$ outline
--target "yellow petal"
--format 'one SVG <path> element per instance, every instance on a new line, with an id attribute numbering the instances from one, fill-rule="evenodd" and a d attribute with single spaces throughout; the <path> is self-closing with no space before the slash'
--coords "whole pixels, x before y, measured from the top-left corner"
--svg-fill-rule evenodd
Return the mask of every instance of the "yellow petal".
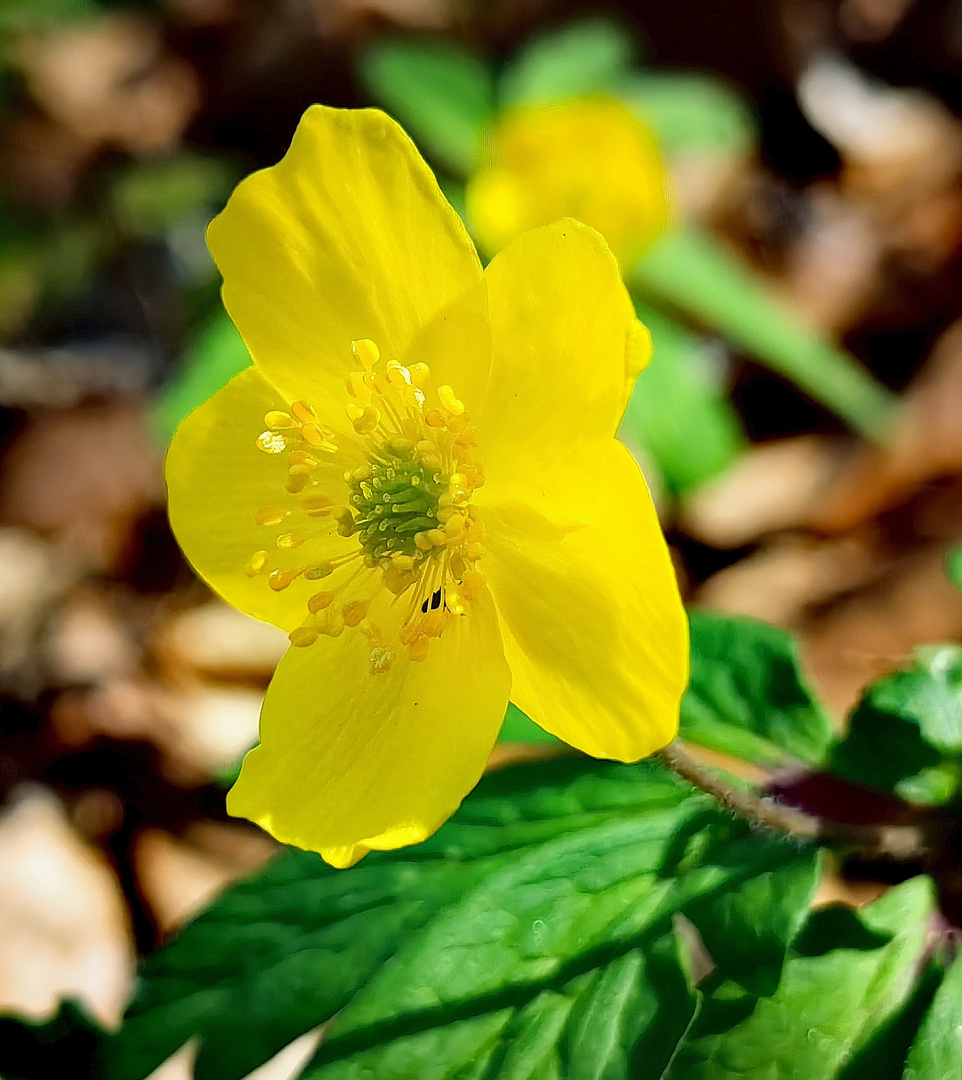
<path id="1" fill-rule="evenodd" d="M 598 232 L 568 219 L 524 234 L 494 258 L 485 272 L 488 288 L 492 338 L 491 372 L 482 410 L 477 421 L 479 446 L 489 485 L 527 483 L 537 498 L 538 476 L 549 462 L 563 468 L 569 459 L 577 463 L 583 444 L 614 437 L 626 402 L 630 373 L 636 374 L 648 344 L 647 332 L 639 326 L 615 261 Z"/>
<path id="2" fill-rule="evenodd" d="M 254 820 L 284 843 L 318 851 L 334 866 L 350 866 L 369 851 L 391 849 L 423 840 L 442 824 L 480 777 L 504 715 L 511 683 L 491 599 L 485 593 L 473 604 L 469 615 L 451 621 L 420 664 L 399 656 L 384 674 L 371 675 L 368 656 L 371 646 L 358 630 L 304 649 L 292 649 L 281 662 L 267 694 L 261 721 L 261 744 L 246 756 L 239 779 L 228 796 L 228 812 Z"/>
<path id="3" fill-rule="evenodd" d="M 175 536 L 195 570 L 221 596 L 244 611 L 289 630 L 302 624 L 308 598 L 319 586 L 300 577 L 280 592 L 269 587 L 270 573 L 311 566 L 351 549 L 351 543 L 338 536 L 330 518 L 309 517 L 303 510 L 303 497 L 287 492 L 289 453 L 266 454 L 255 445 L 269 411 L 286 411 L 288 404 L 255 368 L 247 368 L 183 421 L 170 444 L 166 464 L 169 516 Z M 320 488 L 343 505 L 348 493 L 343 481 L 344 458 L 316 472 Z M 278 546 L 287 537 L 304 540 L 295 547 Z M 263 512 L 275 507 L 286 516 Z M 250 572 L 266 558 L 258 573 Z M 260 552 L 263 556 L 251 565 L 252 558 Z"/>
<path id="4" fill-rule="evenodd" d="M 545 729 L 590 755 L 628 761 L 640 759 L 667 744 L 677 732 L 679 703 L 688 678 L 687 624 L 666 545 L 639 469 L 623 446 L 612 440 L 585 451 L 580 468 L 548 473 L 543 515 L 524 502 L 506 501 L 485 511 L 487 555 L 482 563 L 501 617 L 505 652 L 513 675 L 512 701 Z"/>
<path id="5" fill-rule="evenodd" d="M 340 394 L 344 374 L 355 367 L 350 348 L 351 340 L 372 338 L 386 357 L 401 357 L 416 331 L 479 279 L 481 265 L 459 218 L 443 198 L 434 177 L 407 136 L 395 122 L 378 110 L 342 110 L 312 105 L 302 119 L 283 161 L 243 180 L 208 230 L 208 243 L 224 278 L 223 300 L 257 364 L 286 396 L 313 398 L 333 389 Z"/>
<path id="6" fill-rule="evenodd" d="M 594 97 L 548 106 L 533 106 L 507 111 L 491 136 L 487 162 L 469 181 L 466 194 L 469 217 L 481 247 L 492 255 L 523 231 L 571 216 L 599 230 L 626 266 L 665 227 L 668 212 L 665 175 L 654 136 L 624 105 L 612 98 Z"/>

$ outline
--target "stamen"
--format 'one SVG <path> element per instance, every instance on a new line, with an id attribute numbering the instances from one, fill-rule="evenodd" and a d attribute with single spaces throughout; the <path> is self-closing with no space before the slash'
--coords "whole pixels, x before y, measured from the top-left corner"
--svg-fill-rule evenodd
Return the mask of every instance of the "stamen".
<path id="1" fill-rule="evenodd" d="M 248 561 L 245 567 L 245 571 L 247 575 L 252 577 L 257 575 L 265 569 L 269 561 L 269 555 L 267 551 L 261 550 L 254 553 Z"/>
<path id="2" fill-rule="evenodd" d="M 360 339 L 352 342 L 351 345 L 353 356 L 363 368 L 370 369 L 375 364 L 381 355 L 377 346 L 371 339 Z"/>
<path id="3" fill-rule="evenodd" d="M 282 453 L 287 447 L 287 442 L 283 436 L 273 431 L 268 430 L 261 433 L 256 440 L 256 444 L 260 450 L 270 455 Z"/>
<path id="4" fill-rule="evenodd" d="M 300 627 L 290 632 L 289 639 L 294 647 L 309 647 L 315 643 L 319 635 L 316 629 L 308 627 Z"/>
<path id="5" fill-rule="evenodd" d="M 456 396 L 451 386 L 447 385 L 442 385 L 437 388 L 438 398 L 444 408 L 449 412 L 457 416 L 462 415 L 465 411 L 465 406 Z"/>
<path id="6" fill-rule="evenodd" d="M 265 415 L 264 420 L 266 427 L 274 431 L 282 430 L 292 428 L 296 426 L 294 419 L 286 412 L 278 410 L 272 410 Z"/>
<path id="7" fill-rule="evenodd" d="M 259 508 L 255 515 L 256 523 L 263 526 L 270 526 L 278 524 L 284 520 L 289 515 L 289 511 L 277 506 L 271 505 Z"/>

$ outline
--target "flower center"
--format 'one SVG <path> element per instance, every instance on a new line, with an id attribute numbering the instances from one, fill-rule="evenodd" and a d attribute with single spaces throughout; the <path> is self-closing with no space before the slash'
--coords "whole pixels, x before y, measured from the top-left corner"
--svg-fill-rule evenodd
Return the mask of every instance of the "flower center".
<path id="1" fill-rule="evenodd" d="M 273 411 L 264 418 L 268 428 L 257 437 L 258 448 L 273 457 L 288 452 L 288 469 L 277 505 L 261 507 L 254 517 L 264 527 L 285 529 L 275 537 L 275 547 L 286 553 L 324 542 L 329 554 L 335 530 L 342 548 L 332 559 L 296 561 L 272 569 L 268 550 L 255 551 L 246 568 L 251 577 L 264 573 L 272 590 L 283 590 L 299 578 L 309 581 L 329 578 L 325 589 L 308 597 L 305 622 L 289 635 L 294 646 L 310 647 L 320 635 L 337 636 L 347 627 L 359 629 L 370 641 L 370 670 L 375 674 L 388 670 L 401 647 L 413 661 L 424 661 L 433 638 L 440 637 L 452 618 L 463 617 L 486 582 L 476 565 L 482 554 L 483 528 L 470 496 L 484 481 L 468 413 L 449 385 L 430 390 L 431 373 L 424 363 L 407 367 L 381 359 L 375 343 L 364 339 L 351 345 L 361 370 L 351 372 L 345 382 L 351 399 L 345 406 L 355 437 L 346 439 L 319 424 L 314 407 L 304 401 L 294 402 L 289 412 Z M 404 605 L 400 619 L 389 612 L 397 597 Z M 388 606 L 377 599 L 387 591 Z"/>

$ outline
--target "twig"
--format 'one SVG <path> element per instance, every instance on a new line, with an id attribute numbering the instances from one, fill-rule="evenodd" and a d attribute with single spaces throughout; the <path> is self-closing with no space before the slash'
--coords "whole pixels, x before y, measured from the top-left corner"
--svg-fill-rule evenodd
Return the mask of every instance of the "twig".
<path id="1" fill-rule="evenodd" d="M 830 821 L 783 804 L 768 796 L 729 785 L 714 772 L 695 761 L 676 740 L 660 752 L 659 757 L 666 766 L 690 783 L 714 797 L 733 813 L 750 821 L 800 839 L 814 840 L 846 847 L 854 847 L 874 855 L 902 862 L 918 861 L 927 853 L 928 849 L 923 831 L 915 826 L 856 825 Z"/>

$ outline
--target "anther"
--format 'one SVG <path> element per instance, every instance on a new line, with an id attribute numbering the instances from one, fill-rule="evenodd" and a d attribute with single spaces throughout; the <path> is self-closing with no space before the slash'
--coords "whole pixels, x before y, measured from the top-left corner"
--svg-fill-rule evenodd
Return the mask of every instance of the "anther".
<path id="1" fill-rule="evenodd" d="M 319 463 L 318 460 L 303 450 L 296 450 L 291 452 L 288 458 L 288 462 L 289 466 L 306 466 L 311 469 L 317 467 Z"/>
<path id="2" fill-rule="evenodd" d="M 253 577 L 262 572 L 268 564 L 269 560 L 269 555 L 267 551 L 261 550 L 254 553 L 248 561 L 245 567 L 245 573 L 249 576 Z"/>
<path id="3" fill-rule="evenodd" d="M 308 647 L 314 644 L 317 640 L 319 635 L 316 629 L 308 627 L 300 627 L 290 632 L 289 639 L 292 645 L 296 647 Z"/>
<path id="4" fill-rule="evenodd" d="M 369 371 L 355 371 L 348 374 L 346 383 L 349 394 L 366 405 L 370 404 L 371 399 L 374 388 L 374 374 Z"/>
<path id="5" fill-rule="evenodd" d="M 306 423 L 310 422 L 316 418 L 316 411 L 308 402 L 301 400 L 296 400 L 291 406 L 291 413 L 296 420 L 302 423 Z"/>
<path id="6" fill-rule="evenodd" d="M 427 364 L 418 362 L 412 365 L 409 368 L 412 383 L 415 387 L 422 388 L 426 385 L 430 377 L 430 369 Z"/>
<path id="7" fill-rule="evenodd" d="M 408 647 L 409 659 L 415 662 L 423 662 L 427 657 L 429 651 L 430 641 L 428 637 L 422 635 L 414 639 Z"/>
<path id="8" fill-rule="evenodd" d="M 304 571 L 304 577 L 308 580 L 319 580 L 327 577 L 331 575 L 336 568 L 329 562 L 319 564 Z"/>
<path id="9" fill-rule="evenodd" d="M 302 438 L 311 446 L 319 449 L 323 449 L 329 452 L 333 452 L 337 449 L 336 444 L 331 441 L 317 425 L 305 423 L 301 428 L 300 433 Z"/>
<path id="10" fill-rule="evenodd" d="M 376 428 L 380 421 L 380 414 L 378 410 L 370 406 L 363 410 L 362 414 L 352 421 L 352 425 L 356 433 L 360 435 L 366 435 L 371 433 Z"/>
<path id="11" fill-rule="evenodd" d="M 359 600 L 347 605 L 343 610 L 343 617 L 345 625 L 352 627 L 357 626 L 366 616 L 370 606 L 369 601 L 365 600 Z"/>
<path id="12" fill-rule="evenodd" d="M 337 595 L 335 591 L 323 591 L 315 594 L 310 597 L 307 603 L 308 609 L 313 615 L 329 607 Z"/>
<path id="13" fill-rule="evenodd" d="M 289 413 L 279 410 L 271 410 L 265 415 L 264 420 L 266 427 L 274 431 L 282 430 L 291 428 L 295 426 L 295 422 Z"/>
<path id="14" fill-rule="evenodd" d="M 290 550 L 300 546 L 305 542 L 305 537 L 294 533 L 286 533 L 279 535 L 276 539 L 276 546 L 281 549 Z"/>
<path id="15" fill-rule="evenodd" d="M 334 500 L 328 496 L 323 494 L 311 494 L 304 497 L 301 504 L 304 510 L 311 516 L 325 516 L 329 514 L 335 505 Z"/>
<path id="16" fill-rule="evenodd" d="M 456 416 L 462 415 L 465 410 L 464 404 L 458 399 L 450 385 L 442 385 L 437 388 L 438 398 L 444 408 L 450 413 Z"/>
<path id="17" fill-rule="evenodd" d="M 369 654 L 369 661 L 371 668 L 373 674 L 380 674 L 386 672 L 390 667 L 393 659 L 393 655 L 390 650 L 382 647 L 374 647 Z"/>
<path id="18" fill-rule="evenodd" d="M 256 440 L 256 446 L 265 453 L 272 455 L 282 453 L 287 447 L 287 441 L 283 436 L 275 432 L 269 430 L 261 433 Z"/>
<path id="19" fill-rule="evenodd" d="M 299 472 L 289 476 L 284 488 L 289 492 L 296 494 L 301 492 L 310 484 L 311 480 L 309 473 Z"/>
<path id="20" fill-rule="evenodd" d="M 289 569 L 285 570 L 278 569 L 271 573 L 268 580 L 271 589 L 275 591 L 281 591 L 287 588 L 298 577 L 298 571 Z"/>
<path id="21" fill-rule="evenodd" d="M 340 536 L 345 537 L 350 537 L 355 531 L 354 517 L 349 509 L 346 508 L 337 512 L 334 516 L 338 522 L 337 531 Z"/>
<path id="22" fill-rule="evenodd" d="M 369 369 L 376 363 L 380 355 L 377 345 L 371 339 L 359 339 L 351 342 L 352 353 L 354 357 L 364 368 Z"/>
<path id="23" fill-rule="evenodd" d="M 258 525 L 265 526 L 270 526 L 278 524 L 284 520 L 289 515 L 289 511 L 277 506 L 269 505 L 258 509 L 255 514 L 255 520 Z"/>

